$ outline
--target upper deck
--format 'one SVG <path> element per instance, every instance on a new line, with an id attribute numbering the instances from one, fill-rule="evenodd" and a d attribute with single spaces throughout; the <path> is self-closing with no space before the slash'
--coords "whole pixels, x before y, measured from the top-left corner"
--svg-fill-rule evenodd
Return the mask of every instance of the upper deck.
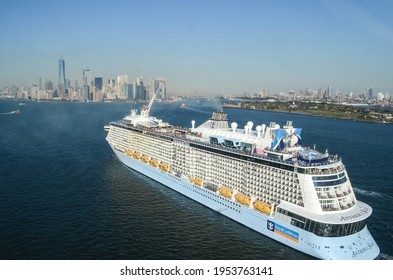
<path id="1" fill-rule="evenodd" d="M 149 116 L 150 110 L 157 94 L 154 94 L 148 105 L 141 109 L 139 116 L 136 110 L 131 110 L 130 115 L 126 116 L 121 122 L 111 123 L 114 125 L 121 126 L 125 128 L 150 134 L 153 136 L 187 142 L 197 148 L 246 160 L 252 161 L 302 173 L 311 174 L 330 174 L 330 170 L 336 169 L 336 166 L 342 166 L 341 159 L 337 156 L 330 156 L 327 152 L 321 153 L 313 149 L 302 146 L 301 128 L 296 128 L 292 126 L 292 121 L 288 121 L 282 128 L 274 122 L 270 122 L 268 126 L 264 124 L 258 125 L 253 129 L 254 124 L 250 121 L 242 128 L 238 129 L 238 124 L 234 122 L 229 126 L 226 112 L 213 112 L 212 117 L 208 120 L 195 128 L 195 120 L 191 121 L 192 128 L 187 128 L 175 127 L 154 117 Z"/>
<path id="2" fill-rule="evenodd" d="M 120 127 L 153 136 L 173 141 L 185 142 L 196 148 L 219 154 L 228 156 L 239 159 L 258 163 L 300 173 L 313 174 L 333 174 L 338 166 L 342 166 L 340 157 L 331 155 L 323 154 L 313 149 L 299 145 L 289 147 L 287 146 L 282 149 L 269 147 L 261 148 L 261 143 L 258 143 L 258 131 L 255 133 L 248 129 L 237 129 L 225 127 L 220 119 L 221 124 L 214 126 L 210 121 L 208 125 L 203 124 L 203 129 L 187 128 L 174 126 L 156 119 L 154 117 L 140 118 L 136 121 L 136 116 L 132 120 L 128 118 L 110 124 Z M 269 140 L 264 139 L 264 143 L 274 142 L 271 136 L 275 136 L 273 132 L 269 132 Z M 248 130 L 247 136 L 245 130 Z M 266 131 L 264 135 L 268 134 Z"/>

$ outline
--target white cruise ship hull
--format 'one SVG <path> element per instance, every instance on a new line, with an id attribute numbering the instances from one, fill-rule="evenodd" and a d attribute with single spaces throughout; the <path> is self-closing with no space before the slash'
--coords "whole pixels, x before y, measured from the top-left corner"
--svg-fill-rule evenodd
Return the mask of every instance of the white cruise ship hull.
<path id="1" fill-rule="evenodd" d="M 351 259 L 355 260 L 375 258 L 379 253 L 379 249 L 376 243 L 366 227 L 356 234 L 340 237 L 321 237 L 284 222 L 276 219 L 272 216 L 264 214 L 207 189 L 196 185 L 185 179 L 180 178 L 169 172 L 166 172 L 158 168 L 134 158 L 116 149 L 110 144 L 112 149 L 120 161 L 128 167 L 184 195 L 258 232 L 290 247 L 319 259 Z"/>

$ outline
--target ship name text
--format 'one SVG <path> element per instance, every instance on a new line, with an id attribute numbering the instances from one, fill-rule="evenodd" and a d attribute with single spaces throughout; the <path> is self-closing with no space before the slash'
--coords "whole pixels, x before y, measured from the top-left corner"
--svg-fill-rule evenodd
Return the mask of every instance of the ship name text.
<path id="1" fill-rule="evenodd" d="M 341 216 L 341 221 L 347 221 L 359 218 L 367 214 L 368 212 L 368 208 L 366 207 L 364 207 L 360 209 L 359 212 L 352 215 L 345 216 Z"/>
<path id="2" fill-rule="evenodd" d="M 367 245 L 364 247 L 358 250 L 352 252 L 352 258 L 356 258 L 359 255 L 364 253 L 369 250 L 371 250 L 371 248 L 375 245 L 372 243 L 368 243 L 367 241 Z"/>

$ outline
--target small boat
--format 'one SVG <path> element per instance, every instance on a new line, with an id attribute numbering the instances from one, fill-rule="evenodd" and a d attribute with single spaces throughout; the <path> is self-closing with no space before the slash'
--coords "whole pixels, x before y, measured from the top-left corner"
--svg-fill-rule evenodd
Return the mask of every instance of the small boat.
<path id="1" fill-rule="evenodd" d="M 194 177 L 190 177 L 189 180 L 196 185 L 201 186 L 203 185 L 203 180 L 200 178 Z"/>
<path id="2" fill-rule="evenodd" d="M 227 187 L 220 187 L 219 189 L 219 193 L 224 196 L 228 198 L 232 198 L 233 192 L 233 190 L 231 188 Z"/>
<path id="3" fill-rule="evenodd" d="M 142 159 L 143 162 L 148 163 L 150 158 L 148 157 L 150 156 L 144 155 L 143 155 L 141 159 Z"/>
<path id="4" fill-rule="evenodd" d="M 162 162 L 159 164 L 159 168 L 164 171 L 168 172 L 171 171 L 171 167 L 168 163 Z"/>
<path id="5" fill-rule="evenodd" d="M 136 159 L 140 159 L 141 158 L 141 154 L 137 152 L 134 152 L 133 157 Z"/>
<path id="6" fill-rule="evenodd" d="M 251 200 L 250 196 L 246 195 L 242 193 L 238 193 L 235 195 L 235 199 L 239 202 L 245 205 L 249 206 L 251 201 Z"/>
<path id="7" fill-rule="evenodd" d="M 153 166 L 156 167 L 160 164 L 159 163 L 158 160 L 154 159 L 150 159 L 149 163 Z"/>
<path id="8" fill-rule="evenodd" d="M 256 200 L 253 204 L 254 208 L 266 214 L 270 214 L 271 210 L 271 205 L 268 203 L 263 202 L 258 200 Z"/>

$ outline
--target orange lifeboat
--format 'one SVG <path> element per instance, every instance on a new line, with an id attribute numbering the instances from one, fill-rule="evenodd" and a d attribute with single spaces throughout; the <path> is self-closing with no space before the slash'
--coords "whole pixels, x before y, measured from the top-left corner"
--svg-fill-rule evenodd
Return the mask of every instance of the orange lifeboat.
<path id="1" fill-rule="evenodd" d="M 233 190 L 231 188 L 227 187 L 220 187 L 219 189 L 219 193 L 224 196 L 228 198 L 232 198 L 233 192 Z"/>
<path id="2" fill-rule="evenodd" d="M 149 157 L 147 155 L 143 155 L 141 159 L 142 159 L 143 162 L 148 163 L 149 161 Z"/>
<path id="3" fill-rule="evenodd" d="M 133 157 L 137 159 L 140 159 L 141 158 L 141 154 L 137 152 L 134 152 Z"/>
<path id="4" fill-rule="evenodd" d="M 203 184 L 203 180 L 199 178 L 195 177 L 190 177 L 189 180 L 193 183 L 199 186 L 202 186 Z"/>
<path id="5" fill-rule="evenodd" d="M 235 195 L 235 199 L 239 202 L 245 205 L 249 206 L 251 201 L 251 200 L 250 196 L 248 196 L 242 193 L 238 193 Z"/>
<path id="6" fill-rule="evenodd" d="M 266 214 L 270 214 L 271 210 L 271 205 L 267 203 L 257 200 L 253 203 L 254 208 Z"/>
<path id="7" fill-rule="evenodd" d="M 159 168 L 164 171 L 168 172 L 171 171 L 171 167 L 168 163 L 162 162 L 159 164 Z"/>
<path id="8" fill-rule="evenodd" d="M 150 159 L 149 163 L 153 166 L 156 167 L 159 165 L 158 160 L 154 159 Z"/>

